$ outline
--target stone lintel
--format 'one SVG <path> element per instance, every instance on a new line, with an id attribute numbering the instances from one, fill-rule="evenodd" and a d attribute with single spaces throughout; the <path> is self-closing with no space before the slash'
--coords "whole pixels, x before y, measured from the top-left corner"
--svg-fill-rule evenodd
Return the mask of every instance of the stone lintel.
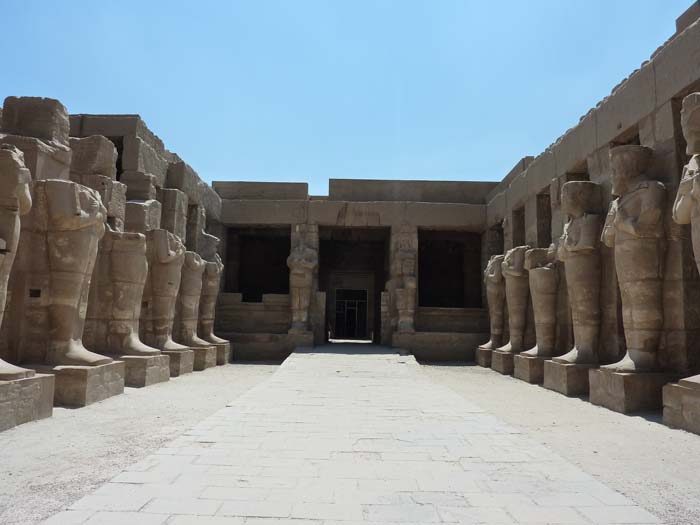
<path id="1" fill-rule="evenodd" d="M 32 377 L 9 381 L 0 381 L 0 432 L 28 422 L 51 417 L 53 409 L 55 379 L 53 375 L 47 374 L 36 374 Z"/>
<path id="2" fill-rule="evenodd" d="M 534 357 L 523 355 L 516 355 L 514 359 L 514 377 L 532 384 L 542 384 L 544 380 L 544 368 L 545 362 L 552 358 Z"/>
<path id="3" fill-rule="evenodd" d="M 571 364 L 560 363 L 549 360 L 544 363 L 544 387 L 568 396 L 573 397 L 587 395 L 589 391 L 589 371 L 595 367 L 593 365 Z"/>
<path id="4" fill-rule="evenodd" d="M 625 373 L 615 372 L 605 369 L 595 369 L 589 371 L 590 397 L 590 402 L 621 413 L 628 413 L 644 411 L 655 411 L 663 408 L 662 397 L 662 387 L 678 378 L 672 374 L 662 373 Z"/>
<path id="5" fill-rule="evenodd" d="M 211 367 L 215 367 L 217 364 L 217 350 L 215 346 L 210 346 L 206 347 L 190 347 L 194 354 L 194 371 L 201 371 Z"/>
<path id="6" fill-rule="evenodd" d="M 193 350 L 188 349 L 186 350 L 162 350 L 162 353 L 170 358 L 169 365 L 170 373 L 170 377 L 178 377 L 185 374 L 193 372 L 194 368 L 194 358 L 195 354 Z"/>
<path id="7" fill-rule="evenodd" d="M 123 393 L 125 382 L 125 364 L 121 361 L 114 361 L 107 364 L 95 366 L 57 366 L 53 367 L 44 365 L 33 366 L 25 365 L 39 372 L 55 375 L 54 406 L 82 407 Z"/>
<path id="8" fill-rule="evenodd" d="M 492 360 L 491 365 L 492 369 L 504 375 L 513 375 L 514 371 L 514 359 L 516 354 L 512 352 L 505 352 L 497 350 L 493 350 L 491 357 Z"/>

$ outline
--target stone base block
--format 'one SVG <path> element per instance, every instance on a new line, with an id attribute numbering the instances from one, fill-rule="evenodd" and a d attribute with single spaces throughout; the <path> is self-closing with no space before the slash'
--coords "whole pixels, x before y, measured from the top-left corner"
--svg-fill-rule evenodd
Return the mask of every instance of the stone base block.
<path id="1" fill-rule="evenodd" d="M 549 360 L 544 363 L 544 387 L 558 392 L 571 397 L 587 395 L 589 391 L 589 373 L 594 367 L 593 365 L 567 364 L 560 363 Z"/>
<path id="2" fill-rule="evenodd" d="M 216 365 L 219 366 L 224 365 L 230 363 L 231 357 L 231 346 L 229 342 L 223 343 L 217 343 L 213 345 L 216 347 L 217 354 L 216 361 Z"/>
<path id="3" fill-rule="evenodd" d="M 658 410 L 662 408 L 662 389 L 664 385 L 677 379 L 674 375 L 662 373 L 626 373 L 614 372 L 602 368 L 589 370 L 590 402 L 621 413 Z"/>
<path id="4" fill-rule="evenodd" d="M 201 371 L 211 367 L 215 367 L 217 363 L 217 350 L 215 346 L 211 346 L 207 347 L 191 347 L 194 353 L 194 371 Z"/>
<path id="5" fill-rule="evenodd" d="M 502 352 L 494 349 L 491 356 L 491 368 L 500 373 L 506 375 L 513 375 L 514 371 L 514 358 L 516 354 L 511 352 Z"/>
<path id="6" fill-rule="evenodd" d="M 123 361 L 125 365 L 125 377 L 124 375 L 125 386 L 131 387 L 140 388 L 163 382 L 169 381 L 170 375 L 170 356 L 162 354 L 153 356 L 133 356 L 127 355 L 114 357 L 116 360 Z"/>
<path id="7" fill-rule="evenodd" d="M 36 374 L 34 377 L 9 381 L 0 381 L 0 431 L 6 430 L 21 424 L 45 418 L 51 417 L 53 409 L 55 379 L 53 375 L 47 374 Z"/>
<path id="8" fill-rule="evenodd" d="M 169 369 L 170 377 L 177 377 L 184 374 L 191 373 L 194 369 L 194 351 L 190 350 L 174 350 L 172 351 L 162 351 L 163 354 L 168 356 L 170 359 Z"/>
<path id="9" fill-rule="evenodd" d="M 489 334 L 477 333 L 443 332 L 425 332 L 416 331 L 412 332 L 394 332 L 392 336 L 392 347 L 406 350 L 413 354 L 417 360 L 431 362 L 454 361 L 474 361 L 475 347 Z"/>
<path id="10" fill-rule="evenodd" d="M 700 376 L 694 376 L 690 378 L 684 379 L 675 384 L 668 384 L 663 387 L 663 423 L 671 427 L 683 429 L 700 435 Z"/>
<path id="11" fill-rule="evenodd" d="M 479 366 L 489 368 L 491 367 L 492 359 L 492 350 L 478 347 L 476 349 L 476 362 Z"/>
<path id="12" fill-rule="evenodd" d="M 82 407 L 105 399 L 123 393 L 125 382 L 125 363 L 121 361 L 114 362 L 97 366 L 63 366 L 49 367 L 44 365 L 36 366 L 28 366 L 40 372 L 55 375 L 54 406 Z"/>
<path id="13" fill-rule="evenodd" d="M 542 384 L 544 380 L 544 367 L 545 363 L 549 358 L 525 356 L 526 355 L 516 355 L 514 358 L 514 377 L 532 384 Z"/>

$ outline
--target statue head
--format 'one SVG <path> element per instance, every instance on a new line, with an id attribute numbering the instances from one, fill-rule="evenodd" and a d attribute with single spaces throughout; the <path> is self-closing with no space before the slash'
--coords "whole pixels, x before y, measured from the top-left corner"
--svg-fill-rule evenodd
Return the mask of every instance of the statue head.
<path id="1" fill-rule="evenodd" d="M 624 145 L 611 148 L 609 154 L 612 171 L 612 195 L 616 197 L 621 196 L 631 189 L 635 181 L 642 178 L 649 166 L 653 155 L 653 150 L 647 147 L 638 145 Z"/>
<path id="2" fill-rule="evenodd" d="M 564 184 L 561 191 L 561 211 L 571 219 L 579 218 L 586 214 L 591 214 L 600 213 L 600 185 L 596 183 L 588 181 L 571 181 Z"/>
<path id="3" fill-rule="evenodd" d="M 31 180 L 30 170 L 24 166 L 24 156 L 21 150 L 10 144 L 0 144 L 0 198 L 7 198 L 16 197 L 20 215 L 28 212 L 31 207 L 32 202 L 29 190 L 29 184 Z"/>
<path id="4" fill-rule="evenodd" d="M 684 98 L 682 103 L 681 118 L 681 122 L 683 133 L 687 143 L 686 153 L 691 156 L 696 154 L 700 154 L 700 93 L 696 92 L 689 95 Z"/>

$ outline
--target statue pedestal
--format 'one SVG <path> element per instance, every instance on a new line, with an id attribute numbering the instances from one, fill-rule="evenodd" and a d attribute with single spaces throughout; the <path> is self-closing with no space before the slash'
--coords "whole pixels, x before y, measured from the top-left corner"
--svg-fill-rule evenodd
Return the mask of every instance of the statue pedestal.
<path id="1" fill-rule="evenodd" d="M 492 350 L 480 347 L 477 347 L 475 356 L 476 358 L 476 362 L 479 366 L 489 368 L 491 367 L 492 357 Z"/>
<path id="2" fill-rule="evenodd" d="M 662 408 L 662 387 L 678 378 L 672 374 L 662 373 L 627 373 L 613 372 L 606 369 L 594 369 L 589 371 L 590 397 L 590 402 L 621 413 L 628 413 L 642 411 L 654 411 Z"/>
<path id="3" fill-rule="evenodd" d="M 216 365 L 218 366 L 225 365 L 230 363 L 231 357 L 231 346 L 229 342 L 225 342 L 223 343 L 215 343 L 212 345 L 216 347 L 217 356 L 216 359 Z"/>
<path id="4" fill-rule="evenodd" d="M 82 407 L 123 393 L 125 382 L 125 363 L 120 361 L 116 361 L 107 364 L 95 366 L 57 366 L 53 367 L 44 365 L 36 366 L 28 366 L 38 372 L 52 374 L 55 379 L 54 406 Z"/>
<path id="5" fill-rule="evenodd" d="M 528 356 L 520 354 L 514 357 L 514 377 L 532 384 L 542 384 L 544 380 L 544 369 L 545 363 L 552 358 L 550 358 Z"/>
<path id="6" fill-rule="evenodd" d="M 210 346 L 206 347 L 190 347 L 194 354 L 194 365 L 193 369 L 196 371 L 201 371 L 211 367 L 215 367 L 217 364 L 217 350 L 215 346 Z"/>
<path id="7" fill-rule="evenodd" d="M 689 378 L 681 379 L 678 383 L 672 384 L 668 384 L 663 387 L 663 422 L 668 426 L 674 428 L 680 428 L 693 433 L 700 434 L 700 374 Z"/>
<path id="8" fill-rule="evenodd" d="M 155 384 L 168 381 L 170 377 L 170 359 L 168 355 L 138 356 L 124 355 L 122 356 L 111 356 L 116 360 L 124 362 L 125 367 L 124 382 L 125 386 L 139 388 L 146 387 Z"/>
<path id="9" fill-rule="evenodd" d="M 491 356 L 491 368 L 500 373 L 506 375 L 513 375 L 514 371 L 514 359 L 516 354 L 512 352 L 504 352 L 497 350 L 493 350 Z"/>
<path id="10" fill-rule="evenodd" d="M 162 353 L 170 358 L 169 371 L 171 377 L 177 377 L 184 374 L 191 373 L 194 369 L 194 352 L 189 349 L 185 350 L 163 350 Z"/>
<path id="11" fill-rule="evenodd" d="M 0 381 L 0 431 L 6 430 L 21 424 L 45 418 L 51 417 L 53 409 L 55 380 L 54 376 L 49 374 L 37 374 L 32 377 L 9 381 Z"/>
<path id="12" fill-rule="evenodd" d="M 573 364 L 568 364 L 560 363 L 549 360 L 544 363 L 544 387 L 571 397 L 587 395 L 589 391 L 589 371 L 597 367 L 593 365 Z"/>

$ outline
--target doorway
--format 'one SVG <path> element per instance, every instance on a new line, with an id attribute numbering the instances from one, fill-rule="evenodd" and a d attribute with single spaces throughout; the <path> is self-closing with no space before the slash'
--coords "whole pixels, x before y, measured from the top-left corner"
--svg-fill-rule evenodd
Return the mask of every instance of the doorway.
<path id="1" fill-rule="evenodd" d="M 332 334 L 332 339 L 350 340 L 365 340 L 369 339 L 368 328 L 368 292 L 366 289 L 362 290 L 348 289 L 337 289 L 335 292 L 335 313 L 334 334 Z"/>

